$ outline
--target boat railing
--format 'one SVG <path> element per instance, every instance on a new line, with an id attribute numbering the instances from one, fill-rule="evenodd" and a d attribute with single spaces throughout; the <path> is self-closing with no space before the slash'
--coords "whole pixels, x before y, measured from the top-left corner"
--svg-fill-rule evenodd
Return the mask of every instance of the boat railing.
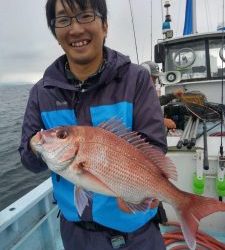
<path id="1" fill-rule="evenodd" d="M 0 212 L 0 250 L 23 250 L 47 249 L 51 250 L 60 249 L 59 245 L 61 244 L 59 229 L 59 219 L 57 219 L 58 206 L 53 202 L 51 178 L 49 178 L 37 187 L 21 198 Z"/>

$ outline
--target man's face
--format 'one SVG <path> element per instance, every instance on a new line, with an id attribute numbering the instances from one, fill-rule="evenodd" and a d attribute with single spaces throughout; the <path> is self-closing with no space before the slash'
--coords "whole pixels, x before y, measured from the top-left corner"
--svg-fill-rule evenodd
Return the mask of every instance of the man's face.
<path id="1" fill-rule="evenodd" d="M 96 16 L 94 21 L 89 23 L 81 24 L 77 22 L 74 18 L 71 25 L 63 28 L 55 28 L 56 37 L 59 43 L 65 52 L 67 56 L 68 61 L 70 65 L 77 65 L 98 64 L 101 60 L 103 56 L 103 43 L 105 38 L 107 34 L 107 23 L 103 23 L 100 17 Z M 73 17 L 78 14 L 82 12 L 77 6 L 76 10 L 72 11 L 67 5 L 65 10 L 60 0 L 56 0 L 55 17 L 68 16 Z M 86 11 L 93 11 L 89 7 Z"/>

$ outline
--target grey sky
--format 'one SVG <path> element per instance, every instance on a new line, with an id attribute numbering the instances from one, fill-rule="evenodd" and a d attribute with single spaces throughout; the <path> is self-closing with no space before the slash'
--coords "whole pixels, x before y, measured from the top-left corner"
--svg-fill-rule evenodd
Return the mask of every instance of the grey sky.
<path id="1" fill-rule="evenodd" d="M 38 80 L 47 66 L 63 53 L 56 41 L 50 33 L 47 27 L 45 17 L 45 6 L 46 0 L 8 0 L 6 1 L 1 1 L 0 16 L 0 83 L 15 82 L 34 82 Z M 128 0 L 107 0 L 109 13 L 108 17 L 109 27 L 109 32 L 107 38 L 107 46 L 116 49 L 129 56 L 133 62 L 137 62 L 136 58 L 134 38 L 131 21 L 131 17 Z M 151 0 L 131 0 L 133 11 L 135 27 L 135 31 L 137 39 L 138 54 L 140 62 L 151 59 Z M 216 30 L 218 23 L 222 21 L 222 0 L 197 0 L 198 32 L 206 32 Z M 174 32 L 176 36 L 182 35 L 184 16 L 185 0 L 171 0 L 171 6 L 170 13 L 172 17 Z M 154 45 L 162 36 L 161 31 L 162 19 L 161 0 L 152 0 L 152 40 Z"/>

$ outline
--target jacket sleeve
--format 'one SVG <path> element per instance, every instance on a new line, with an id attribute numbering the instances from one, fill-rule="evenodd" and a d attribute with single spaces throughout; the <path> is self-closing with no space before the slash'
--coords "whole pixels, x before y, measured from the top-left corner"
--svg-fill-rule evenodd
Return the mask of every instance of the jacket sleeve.
<path id="1" fill-rule="evenodd" d="M 29 144 L 31 137 L 43 128 L 44 128 L 44 126 L 41 120 L 40 112 L 38 102 L 38 97 L 37 86 L 35 86 L 31 89 L 30 93 L 25 113 L 22 127 L 21 144 L 20 142 L 19 152 L 21 157 L 21 161 L 24 166 L 31 171 L 36 173 L 44 170 L 47 169 L 47 165 L 39 158 L 33 153 L 31 149 Z"/>
<path id="2" fill-rule="evenodd" d="M 147 70 L 142 70 L 139 74 L 136 90 L 135 98 L 134 103 L 134 118 L 133 129 L 139 132 L 146 137 L 150 143 L 158 147 L 165 153 L 167 152 L 166 132 L 163 121 L 163 115 L 160 104 L 155 88 Z"/>
<path id="3" fill-rule="evenodd" d="M 175 94 L 166 94 L 168 95 L 163 95 L 159 97 L 160 105 L 163 106 L 167 104 L 171 101 L 177 97 L 173 95 Z"/>

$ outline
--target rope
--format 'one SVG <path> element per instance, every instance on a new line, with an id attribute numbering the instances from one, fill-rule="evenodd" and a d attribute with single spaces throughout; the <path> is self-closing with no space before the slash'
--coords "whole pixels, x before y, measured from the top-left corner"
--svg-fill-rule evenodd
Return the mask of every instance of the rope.
<path id="1" fill-rule="evenodd" d="M 164 226 L 172 226 L 177 228 L 179 228 L 174 231 L 164 233 L 163 236 L 164 242 L 167 248 L 168 247 L 175 243 L 182 243 L 179 245 L 174 246 L 169 250 L 187 250 L 189 249 L 185 242 L 181 229 L 179 224 L 175 222 L 169 222 Z M 211 236 L 199 230 L 198 231 L 196 235 L 196 241 L 197 245 L 196 250 L 201 250 L 205 249 L 210 250 L 224 250 L 225 248 L 225 244 L 217 240 Z"/>

